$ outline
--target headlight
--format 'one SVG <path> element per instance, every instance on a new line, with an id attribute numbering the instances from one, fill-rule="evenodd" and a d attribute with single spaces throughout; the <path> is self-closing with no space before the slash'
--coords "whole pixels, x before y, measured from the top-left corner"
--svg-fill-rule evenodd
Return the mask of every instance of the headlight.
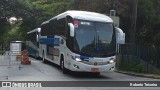
<path id="1" fill-rule="evenodd" d="M 78 62 L 83 61 L 79 58 L 81 57 L 75 56 L 71 56 L 72 59 Z"/>
<path id="2" fill-rule="evenodd" d="M 114 58 L 110 58 L 109 63 L 111 64 L 115 62 L 115 59 Z"/>
<path id="3" fill-rule="evenodd" d="M 110 60 L 109 63 L 114 63 L 114 60 Z"/>
<path id="4" fill-rule="evenodd" d="M 79 58 L 76 58 L 74 59 L 78 62 L 83 61 Z"/>

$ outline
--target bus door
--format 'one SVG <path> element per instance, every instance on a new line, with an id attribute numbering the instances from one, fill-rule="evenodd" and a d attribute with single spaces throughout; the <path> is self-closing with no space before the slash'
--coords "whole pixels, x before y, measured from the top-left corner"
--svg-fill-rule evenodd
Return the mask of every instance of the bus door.
<path id="1" fill-rule="evenodd" d="M 47 48 L 46 57 L 49 59 L 54 60 L 53 50 L 54 48 L 54 44 L 53 43 L 49 43 L 48 45 L 47 43 Z M 50 42 L 54 40 L 54 36 L 49 36 L 46 38 L 50 38 L 47 40 L 50 40 Z"/>
<path id="2" fill-rule="evenodd" d="M 59 49 L 60 41 L 59 40 L 61 39 L 53 37 L 47 37 L 49 38 L 51 43 L 49 44 L 47 44 L 47 58 L 51 59 L 52 60 L 57 60 L 57 59 L 59 56 Z"/>
<path id="3" fill-rule="evenodd" d="M 60 42 L 60 38 L 56 37 L 55 37 L 54 41 L 54 45 L 53 52 L 54 60 L 58 61 L 60 56 L 60 47 L 61 49 Z"/>

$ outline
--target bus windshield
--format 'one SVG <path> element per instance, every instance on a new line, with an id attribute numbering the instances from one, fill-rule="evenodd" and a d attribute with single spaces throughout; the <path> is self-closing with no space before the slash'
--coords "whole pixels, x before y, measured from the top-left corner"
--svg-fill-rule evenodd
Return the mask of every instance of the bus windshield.
<path id="1" fill-rule="evenodd" d="M 84 55 L 91 56 L 108 56 L 112 54 L 113 56 L 113 52 L 115 55 L 115 47 L 116 49 L 115 42 L 116 42 L 114 38 L 115 38 L 115 36 L 113 32 L 114 31 L 113 29 L 113 25 L 108 23 L 97 22 L 81 21 L 76 21 L 76 23 L 74 23 L 75 27 L 75 33 L 74 46 L 74 50 Z"/>

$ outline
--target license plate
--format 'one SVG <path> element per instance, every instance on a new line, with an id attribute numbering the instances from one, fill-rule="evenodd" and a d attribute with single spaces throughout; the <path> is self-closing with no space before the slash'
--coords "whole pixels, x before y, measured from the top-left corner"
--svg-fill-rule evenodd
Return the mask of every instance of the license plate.
<path id="1" fill-rule="evenodd" d="M 102 59 L 93 59 L 88 61 L 92 62 L 104 62 L 104 60 Z"/>
<path id="2" fill-rule="evenodd" d="M 99 72 L 99 68 L 91 68 L 91 72 Z"/>

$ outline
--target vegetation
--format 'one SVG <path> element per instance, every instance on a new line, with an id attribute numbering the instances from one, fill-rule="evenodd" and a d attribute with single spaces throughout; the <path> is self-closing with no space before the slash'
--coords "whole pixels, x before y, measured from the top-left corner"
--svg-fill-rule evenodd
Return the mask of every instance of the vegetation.
<path id="1" fill-rule="evenodd" d="M 143 44 L 148 44 L 152 46 L 159 46 L 160 44 L 160 31 L 159 27 L 160 23 L 160 1 L 158 0 L 0 0 L 0 27 L 0 42 L 2 42 L 6 44 L 12 40 L 25 40 L 26 38 L 26 32 L 31 30 L 37 27 L 39 27 L 42 22 L 54 16 L 67 10 L 82 10 L 98 12 L 100 13 L 107 14 L 109 13 L 109 10 L 114 9 L 117 11 L 117 15 L 121 18 L 120 27 L 126 34 L 126 41 L 134 43 L 132 42 Z M 13 16 L 17 18 L 22 18 L 23 20 L 11 25 L 6 20 Z M 137 11 L 137 13 L 134 12 Z"/>
<path id="2" fill-rule="evenodd" d="M 146 67 L 144 65 L 140 64 L 121 64 L 119 67 L 120 70 L 129 71 L 140 73 L 147 73 L 148 72 Z"/>
<path id="3" fill-rule="evenodd" d="M 27 37 L 26 33 L 31 30 L 40 26 L 42 22 L 47 20 L 58 14 L 59 14 L 68 10 L 80 10 L 91 11 L 109 15 L 109 10 L 114 9 L 115 9 L 117 14 L 120 18 L 120 28 L 125 32 L 126 36 L 126 42 L 129 43 L 135 43 L 149 45 L 155 48 L 160 46 L 160 31 L 159 27 L 160 23 L 160 0 L 0 0 L 0 48 L 1 50 L 3 44 L 6 48 L 9 47 L 9 42 L 13 40 L 22 40 L 26 41 Z M 126 63 L 121 63 L 119 69 L 128 71 L 132 71 L 142 73 L 146 73 L 147 71 L 146 67 L 144 65 L 135 63 Z M 15 17 L 19 20 L 15 22 L 16 23 L 10 24 L 8 21 L 10 17 Z M 0 55 L 4 53 L 5 52 L 0 52 Z"/>

